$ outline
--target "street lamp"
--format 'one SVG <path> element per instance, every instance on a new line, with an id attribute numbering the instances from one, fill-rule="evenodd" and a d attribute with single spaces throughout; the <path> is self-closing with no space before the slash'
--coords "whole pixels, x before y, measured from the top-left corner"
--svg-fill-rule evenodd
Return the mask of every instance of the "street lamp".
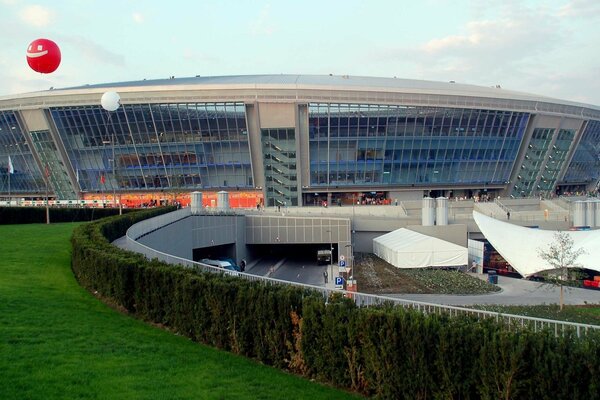
<path id="1" fill-rule="evenodd" d="M 117 207 L 116 206 L 116 186 L 117 182 L 115 174 L 115 137 L 114 128 L 113 130 L 111 141 L 112 155 L 112 170 L 113 184 L 112 182 L 113 190 L 113 208 Z"/>
<path id="2" fill-rule="evenodd" d="M 120 97 L 118 93 L 114 92 L 105 92 L 102 96 L 101 100 L 101 104 L 102 108 L 108 111 L 107 129 L 108 131 L 111 119 L 111 113 L 117 110 L 120 106 Z M 115 129 L 113 126 L 111 138 L 112 156 L 112 166 L 113 188 L 113 207 L 116 206 L 116 187 L 117 181 L 115 175 Z M 121 214 L 121 207 L 120 212 Z"/>
<path id="3" fill-rule="evenodd" d="M 329 246 L 330 252 L 330 265 L 329 270 L 330 268 L 330 274 L 329 274 L 333 279 L 333 251 L 332 236 L 332 232 L 331 230 L 327 230 L 325 231 L 329 233 L 329 240 L 330 248 Z"/>
<path id="4" fill-rule="evenodd" d="M 353 244 L 348 244 L 344 246 L 347 247 L 345 248 L 350 247 L 350 255 L 348 256 L 349 260 L 349 268 L 350 270 L 348 278 L 351 279 L 353 278 L 353 267 L 354 261 L 353 248 Z"/>

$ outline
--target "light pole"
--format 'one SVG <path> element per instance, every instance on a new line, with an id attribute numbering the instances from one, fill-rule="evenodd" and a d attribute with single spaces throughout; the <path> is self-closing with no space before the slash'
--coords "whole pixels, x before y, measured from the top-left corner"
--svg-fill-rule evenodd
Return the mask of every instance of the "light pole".
<path id="1" fill-rule="evenodd" d="M 329 246 L 330 254 L 329 275 L 332 279 L 334 278 L 333 271 L 333 253 L 332 236 L 332 232 L 330 228 L 329 230 L 325 231 L 329 233 L 329 240 L 330 248 Z"/>
<path id="2" fill-rule="evenodd" d="M 115 146 L 116 136 L 115 131 L 113 126 L 113 129 L 111 141 L 112 147 L 112 165 L 113 187 L 113 207 L 116 207 L 116 201 L 117 203 L 116 194 L 116 189 L 118 185 L 118 179 L 116 175 L 116 169 Z M 119 203 L 119 215 L 122 215 L 122 205 L 120 200 Z"/>
<path id="3" fill-rule="evenodd" d="M 50 173 L 48 164 L 46 164 L 44 172 L 45 180 L 45 197 L 46 217 L 46 224 L 50 224 L 49 201 L 48 203 L 49 182 Z"/>
<path id="4" fill-rule="evenodd" d="M 113 207 L 116 207 L 116 187 L 115 166 L 115 144 L 114 140 L 115 140 L 114 130 L 113 129 L 112 139 L 111 137 L 112 157 L 112 169 L 113 185 L 112 183 L 113 189 Z"/>
<path id="5" fill-rule="evenodd" d="M 108 111 L 107 130 L 109 129 L 109 125 L 111 125 L 111 113 L 117 110 L 120 106 L 120 96 L 115 92 L 106 92 L 102 95 L 101 102 L 102 108 Z M 112 158 L 112 166 L 113 188 L 113 207 L 117 206 L 116 205 L 116 188 L 117 180 L 115 176 L 115 169 L 116 165 L 115 154 L 115 129 L 113 126 L 111 138 Z M 120 212 L 121 214 L 121 207 Z"/>
<path id="6" fill-rule="evenodd" d="M 353 248 L 353 244 L 349 244 L 345 245 L 346 249 L 348 246 L 350 249 L 350 254 L 348 257 L 349 264 L 349 268 L 350 272 L 349 271 L 348 279 L 352 279 L 353 277 L 353 267 L 354 261 Z"/>

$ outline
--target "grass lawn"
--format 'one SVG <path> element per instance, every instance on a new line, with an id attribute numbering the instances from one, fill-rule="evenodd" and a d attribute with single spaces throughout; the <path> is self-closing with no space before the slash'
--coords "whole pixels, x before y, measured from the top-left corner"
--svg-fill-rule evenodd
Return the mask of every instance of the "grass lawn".
<path id="1" fill-rule="evenodd" d="M 477 305 L 472 307 L 475 308 L 508 314 L 514 314 L 564 321 L 581 323 L 595 325 L 600 325 L 600 305 L 587 305 L 583 306 L 565 305 L 561 312 L 558 305 L 545 305 L 523 306 L 509 306 L 487 305 Z"/>
<path id="2" fill-rule="evenodd" d="M 0 399 L 180 399 L 184 398 L 211 399 L 245 398 L 258 399 L 304 398 L 317 399 L 352 398 L 349 394 L 293 376 L 244 358 L 198 344 L 114 311 L 76 284 L 70 268 L 70 235 L 76 224 L 53 224 L 49 225 L 0 225 L 0 377 Z"/>

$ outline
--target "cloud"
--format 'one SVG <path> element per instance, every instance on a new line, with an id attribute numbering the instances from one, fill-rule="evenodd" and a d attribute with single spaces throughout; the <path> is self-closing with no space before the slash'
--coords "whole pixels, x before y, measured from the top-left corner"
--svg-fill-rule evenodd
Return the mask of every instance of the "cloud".
<path id="1" fill-rule="evenodd" d="M 119 67 L 125 66 L 125 56 L 113 52 L 93 41 L 80 36 L 66 36 L 61 39 L 61 42 L 72 46 L 76 49 L 75 53 L 82 57 L 86 60 L 91 62 L 111 65 Z"/>
<path id="2" fill-rule="evenodd" d="M 38 5 L 31 5 L 23 8 L 20 12 L 20 17 L 23 22 L 32 26 L 37 27 L 45 27 L 49 25 L 53 21 L 54 17 L 54 12 L 46 7 Z"/>
<path id="3" fill-rule="evenodd" d="M 261 10 L 258 16 L 254 20 L 250 22 L 249 29 L 250 27 L 250 33 L 255 36 L 264 35 L 271 35 L 275 30 L 270 14 L 270 4 L 267 3 Z"/>
<path id="4" fill-rule="evenodd" d="M 135 12 L 132 14 L 132 18 L 134 22 L 138 24 L 142 24 L 144 21 L 144 17 L 141 13 L 137 12 Z"/>
<path id="5" fill-rule="evenodd" d="M 572 0 L 558 10 L 558 15 L 562 17 L 594 17 L 600 15 L 600 2 L 597 0 Z"/>
<path id="6" fill-rule="evenodd" d="M 429 40 L 415 43 L 410 46 L 379 48 L 372 53 L 372 64 L 380 69 L 385 65 L 391 76 L 400 73 L 411 78 L 445 81 L 452 80 L 486 86 L 500 84 L 503 88 L 594 104 L 599 104 L 600 83 L 597 65 L 600 59 L 596 52 L 597 44 L 593 35 L 584 35 L 571 24 L 569 19 L 558 14 L 576 15 L 596 12 L 598 1 L 573 0 L 564 7 L 529 7 L 517 2 L 507 2 L 497 8 L 477 14 L 477 18 L 458 26 L 452 31 Z"/>
<path id="7" fill-rule="evenodd" d="M 447 79 L 461 79 L 464 77 L 449 75 L 458 73 L 463 75 L 467 82 L 471 76 L 489 76 L 493 82 L 497 79 L 495 75 L 504 76 L 510 69 L 519 69 L 525 64 L 542 57 L 546 57 L 560 47 L 567 33 L 562 29 L 557 17 L 544 9 L 526 9 L 516 7 L 503 9 L 497 18 L 489 18 L 471 21 L 460 27 L 459 33 L 438 37 L 412 47 L 384 49 L 378 57 L 387 60 L 394 59 L 405 64 L 410 64 L 425 75 L 434 76 L 448 74 Z"/>

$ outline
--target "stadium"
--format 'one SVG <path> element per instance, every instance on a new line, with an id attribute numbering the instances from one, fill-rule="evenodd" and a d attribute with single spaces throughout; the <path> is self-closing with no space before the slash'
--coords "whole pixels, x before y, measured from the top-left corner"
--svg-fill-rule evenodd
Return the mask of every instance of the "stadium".
<path id="1" fill-rule="evenodd" d="M 254 76 L 192 77 L 90 85 L 0 97 L 0 198 L 17 203 L 40 201 L 46 196 L 56 201 L 102 202 L 130 206 L 176 201 L 186 204 L 192 191 L 202 191 L 207 206 L 213 205 L 219 191 L 228 191 L 231 207 L 384 204 L 419 199 L 426 195 L 453 198 L 499 198 L 548 197 L 567 192 L 594 192 L 600 176 L 600 107 L 490 87 L 403 79 L 324 75 L 260 75 Z M 109 90 L 120 93 L 121 106 L 112 113 L 100 106 L 101 95 Z"/>

